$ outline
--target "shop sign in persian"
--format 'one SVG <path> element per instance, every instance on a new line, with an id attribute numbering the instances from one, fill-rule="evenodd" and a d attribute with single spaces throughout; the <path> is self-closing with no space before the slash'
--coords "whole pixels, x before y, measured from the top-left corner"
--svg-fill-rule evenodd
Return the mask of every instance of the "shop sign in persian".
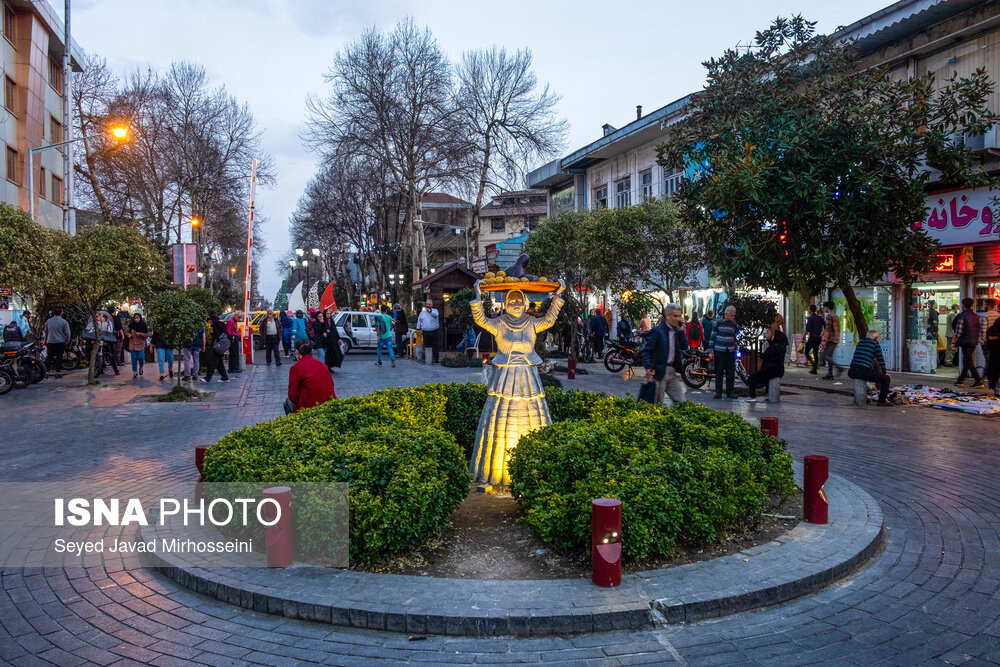
<path id="1" fill-rule="evenodd" d="M 1000 240 L 1000 214 L 993 199 L 997 194 L 988 188 L 944 191 L 928 195 L 925 199 L 926 209 L 926 218 L 913 224 L 915 229 L 922 229 L 932 238 L 944 245 L 957 245 L 990 242 Z"/>

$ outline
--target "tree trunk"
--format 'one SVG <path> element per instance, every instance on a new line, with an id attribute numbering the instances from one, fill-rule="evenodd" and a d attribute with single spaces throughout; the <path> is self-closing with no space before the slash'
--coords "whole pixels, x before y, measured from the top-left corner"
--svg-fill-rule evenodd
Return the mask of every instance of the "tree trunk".
<path id="1" fill-rule="evenodd" d="M 867 322 L 863 313 L 860 301 L 857 297 L 853 288 L 848 281 L 840 281 L 839 286 L 845 297 L 849 311 L 850 311 L 854 320 L 856 330 L 860 339 L 866 338 L 868 330 Z"/>
<path id="2" fill-rule="evenodd" d="M 483 199 L 488 177 L 490 161 L 491 147 L 490 137 L 487 133 L 485 145 L 485 153 L 479 180 L 476 200 L 472 212 L 471 229 L 466 235 L 466 244 L 471 246 L 470 252 L 475 255 L 478 255 L 478 243 L 480 232 L 480 213 L 483 203 Z"/>

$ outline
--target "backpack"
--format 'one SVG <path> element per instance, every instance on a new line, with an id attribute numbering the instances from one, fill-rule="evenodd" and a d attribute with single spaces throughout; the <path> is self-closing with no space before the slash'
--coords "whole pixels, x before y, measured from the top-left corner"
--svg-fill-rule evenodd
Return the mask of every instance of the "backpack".
<path id="1" fill-rule="evenodd" d="M 212 346 L 213 351 L 220 356 L 226 353 L 230 347 L 230 341 L 227 333 L 222 333 L 215 341 Z"/>
<path id="2" fill-rule="evenodd" d="M 375 326 L 377 333 L 380 337 L 387 332 L 387 327 L 385 321 L 385 316 L 382 314 L 377 314 L 375 318 Z"/>

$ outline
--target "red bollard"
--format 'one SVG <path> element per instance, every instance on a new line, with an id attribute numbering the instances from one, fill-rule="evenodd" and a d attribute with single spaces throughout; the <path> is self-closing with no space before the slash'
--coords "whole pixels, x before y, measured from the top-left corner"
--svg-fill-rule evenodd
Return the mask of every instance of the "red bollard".
<path id="1" fill-rule="evenodd" d="M 592 580 L 594 584 L 603 587 L 615 587 L 621 585 L 622 533 L 621 535 L 622 505 L 619 499 L 601 498 L 592 501 Z"/>
<path id="2" fill-rule="evenodd" d="M 195 451 L 195 464 L 200 476 L 199 478 L 199 482 L 204 482 L 203 466 L 205 454 L 209 446 L 196 446 Z"/>
<path id="3" fill-rule="evenodd" d="M 774 417 L 762 417 L 760 420 L 760 424 L 761 428 L 764 433 L 776 438 L 778 437 L 778 418 Z"/>
<path id="4" fill-rule="evenodd" d="M 807 455 L 804 459 L 804 520 L 811 523 L 824 524 L 828 523 L 828 500 L 823 487 L 829 476 L 829 460 L 827 456 Z"/>
<path id="5" fill-rule="evenodd" d="M 576 360 L 571 358 L 567 362 L 567 379 L 575 379 Z"/>
<path id="6" fill-rule="evenodd" d="M 271 568 L 287 567 L 292 565 L 294 559 L 292 535 L 291 496 L 291 488 L 280 486 L 268 488 L 264 490 L 265 501 L 270 498 L 276 501 L 280 509 L 280 516 L 275 524 L 267 527 L 265 539 L 267 566 Z M 262 514 L 265 521 L 270 522 L 275 519 L 274 503 L 267 502 L 262 510 Z"/>

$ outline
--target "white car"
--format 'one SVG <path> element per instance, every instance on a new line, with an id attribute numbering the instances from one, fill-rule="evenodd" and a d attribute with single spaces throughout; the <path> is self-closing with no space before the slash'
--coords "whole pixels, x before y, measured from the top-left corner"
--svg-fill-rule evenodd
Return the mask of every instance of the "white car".
<path id="1" fill-rule="evenodd" d="M 351 348 L 368 349 L 376 349 L 378 337 L 375 327 L 374 317 L 376 313 L 372 312 L 350 311 L 339 311 L 333 315 L 334 321 L 342 338 L 341 345 L 345 355 Z M 350 321 L 350 331 L 345 325 Z"/>

